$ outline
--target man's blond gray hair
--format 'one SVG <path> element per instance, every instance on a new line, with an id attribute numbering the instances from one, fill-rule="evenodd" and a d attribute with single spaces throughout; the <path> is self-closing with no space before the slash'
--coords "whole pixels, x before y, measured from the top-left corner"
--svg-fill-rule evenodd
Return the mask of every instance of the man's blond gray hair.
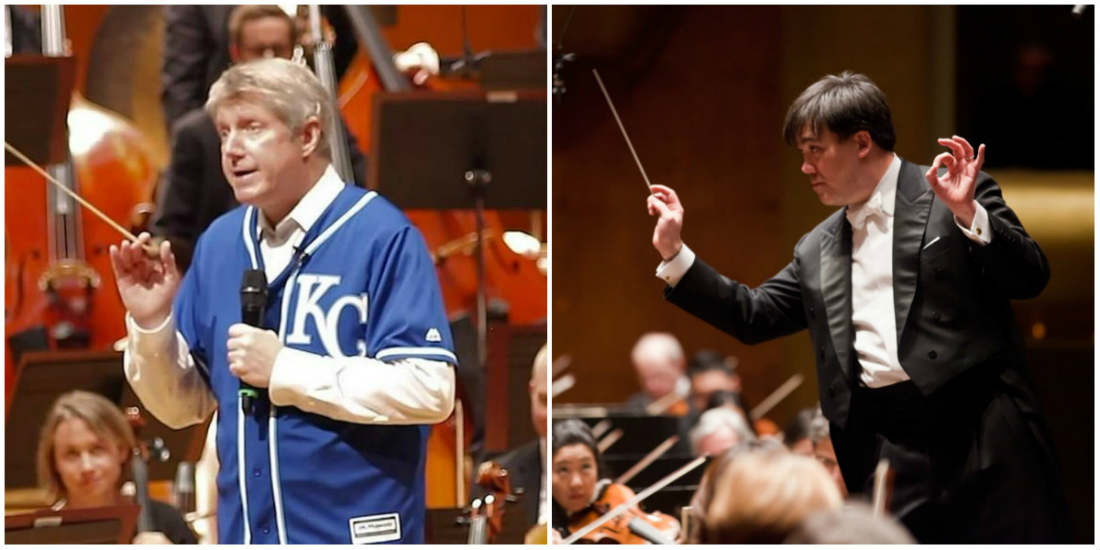
<path id="1" fill-rule="evenodd" d="M 248 102 L 264 107 L 278 118 L 294 133 L 301 131 L 309 117 L 316 117 L 321 123 L 322 128 L 316 153 L 331 161 L 328 137 L 333 134 L 335 121 L 330 95 L 315 75 L 307 67 L 291 61 L 279 58 L 268 58 L 235 65 L 224 72 L 212 86 L 204 108 L 212 118 L 216 118 L 216 113 L 226 102 L 239 100 Z"/>

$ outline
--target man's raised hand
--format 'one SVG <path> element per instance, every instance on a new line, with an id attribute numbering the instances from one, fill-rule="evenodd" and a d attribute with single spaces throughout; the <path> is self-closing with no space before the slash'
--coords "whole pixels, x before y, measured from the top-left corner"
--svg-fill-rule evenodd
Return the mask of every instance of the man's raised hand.
<path id="1" fill-rule="evenodd" d="M 678 254 L 682 246 L 681 233 L 683 221 L 683 207 L 675 191 L 666 186 L 654 184 L 650 187 L 651 195 L 647 197 L 647 207 L 649 214 L 659 216 L 654 229 L 652 240 L 653 245 L 664 261 L 669 261 Z"/>
<path id="2" fill-rule="evenodd" d="M 963 227 L 970 227 L 977 207 L 974 198 L 978 175 L 984 162 L 985 152 L 985 144 L 980 145 L 976 155 L 971 145 L 963 138 L 957 135 L 950 138 L 941 138 L 936 141 L 952 151 L 937 155 L 925 176 L 936 196 L 947 205 Z M 938 173 L 940 166 L 946 167 L 946 171 L 942 175 Z"/>
<path id="3" fill-rule="evenodd" d="M 168 241 L 161 242 L 154 257 L 145 251 L 150 245 L 151 235 L 144 231 L 135 242 L 124 241 L 118 245 L 111 245 L 109 249 L 110 257 L 122 303 L 137 324 L 143 328 L 156 328 L 171 314 L 172 303 L 180 282 L 180 276 Z"/>

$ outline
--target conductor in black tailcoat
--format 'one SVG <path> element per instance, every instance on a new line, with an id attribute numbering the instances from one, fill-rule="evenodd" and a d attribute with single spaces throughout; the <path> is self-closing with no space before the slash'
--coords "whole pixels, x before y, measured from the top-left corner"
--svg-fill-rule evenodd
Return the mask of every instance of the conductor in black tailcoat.
<path id="1" fill-rule="evenodd" d="M 802 170 L 822 204 L 841 207 L 798 240 L 791 263 L 755 289 L 722 276 L 696 256 L 681 240 L 684 209 L 672 188 L 654 185 L 648 201 L 649 214 L 658 216 L 652 242 L 664 260 L 657 269 L 669 301 L 744 342 L 755 343 L 808 329 L 815 353 L 819 395 L 848 491 L 869 495 L 876 463 L 886 457 L 897 472 L 890 508 L 921 542 L 1057 542 L 1066 538 L 1065 505 L 1048 431 L 1040 414 L 1009 302 L 1037 296 L 1049 281 L 1048 260 L 1004 200 L 996 182 L 981 170 L 986 146 L 975 149 L 961 136 L 938 140 L 947 149 L 927 167 L 905 161 L 894 153 L 895 133 L 885 95 L 865 75 L 846 73 L 826 76 L 806 89 L 789 107 L 783 137 L 803 154 Z"/>

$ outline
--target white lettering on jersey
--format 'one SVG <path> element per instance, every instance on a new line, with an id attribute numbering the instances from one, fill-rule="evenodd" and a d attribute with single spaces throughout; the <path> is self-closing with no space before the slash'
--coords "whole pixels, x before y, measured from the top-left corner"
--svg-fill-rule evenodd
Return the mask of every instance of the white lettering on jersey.
<path id="1" fill-rule="evenodd" d="M 349 305 L 358 310 L 359 323 L 367 323 L 368 299 L 366 293 L 342 296 L 336 300 L 326 313 L 318 303 L 328 290 L 339 284 L 341 277 L 332 275 L 308 274 L 299 274 L 296 279 L 299 289 L 298 299 L 294 314 L 293 328 L 286 341 L 287 344 L 310 345 L 313 338 L 306 331 L 306 319 L 312 318 L 326 352 L 333 357 L 346 357 L 340 348 L 337 329 L 341 310 Z M 366 342 L 362 339 L 357 339 L 356 344 L 358 355 L 366 356 Z"/>

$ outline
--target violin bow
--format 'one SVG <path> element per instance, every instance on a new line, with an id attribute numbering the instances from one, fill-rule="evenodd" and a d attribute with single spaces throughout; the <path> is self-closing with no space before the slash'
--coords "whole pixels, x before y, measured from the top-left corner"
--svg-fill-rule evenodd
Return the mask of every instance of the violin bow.
<path id="1" fill-rule="evenodd" d="M 646 413 L 651 416 L 661 415 L 672 406 L 684 398 L 677 391 L 672 391 L 661 398 L 653 402 L 646 406 Z"/>
<path id="2" fill-rule="evenodd" d="M 598 439 L 602 437 L 612 426 L 611 420 L 605 418 L 592 427 L 591 431 L 593 436 Z"/>
<path id="3" fill-rule="evenodd" d="M 7 150 L 62 191 L 82 205 L 125 237 L 131 241 L 136 243 L 139 239 L 82 197 L 52 177 L 43 169 L 16 148 L 6 141 L 4 143 L 6 150 Z M 157 250 L 151 245 L 145 248 L 146 252 L 152 254 Z"/>
<path id="4" fill-rule="evenodd" d="M 561 544 L 572 544 L 579 540 L 628 508 L 637 504 L 696 468 L 707 460 L 708 456 L 700 456 L 663 478 L 653 485 L 640 492 L 634 497 L 617 506 L 563 540 Z"/>
<path id="5" fill-rule="evenodd" d="M 623 436 L 623 431 L 620 429 L 615 429 L 597 443 L 597 447 L 600 453 L 602 454 Z"/>
<path id="6" fill-rule="evenodd" d="M 646 186 L 647 192 L 651 192 L 651 184 L 642 164 L 636 152 L 621 120 L 607 90 L 597 70 L 593 67 L 592 72 L 610 108 L 616 122 L 641 173 Z"/>
<path id="7" fill-rule="evenodd" d="M 623 485 L 627 484 L 630 480 L 670 449 L 680 438 L 676 435 L 672 435 L 653 449 L 634 465 L 616 479 L 614 483 Z"/>
<path id="8" fill-rule="evenodd" d="M 888 514 L 889 501 L 892 495 L 892 491 L 894 478 L 894 473 L 893 469 L 890 465 L 888 459 L 882 458 L 877 465 L 874 474 L 874 480 L 872 498 L 872 507 L 873 515 L 877 517 L 884 517 Z"/>
<path id="9" fill-rule="evenodd" d="M 796 373 L 769 395 L 755 407 L 750 411 L 750 416 L 753 421 L 757 420 L 766 414 L 780 402 L 788 396 L 803 382 L 804 378 L 802 374 Z"/>

